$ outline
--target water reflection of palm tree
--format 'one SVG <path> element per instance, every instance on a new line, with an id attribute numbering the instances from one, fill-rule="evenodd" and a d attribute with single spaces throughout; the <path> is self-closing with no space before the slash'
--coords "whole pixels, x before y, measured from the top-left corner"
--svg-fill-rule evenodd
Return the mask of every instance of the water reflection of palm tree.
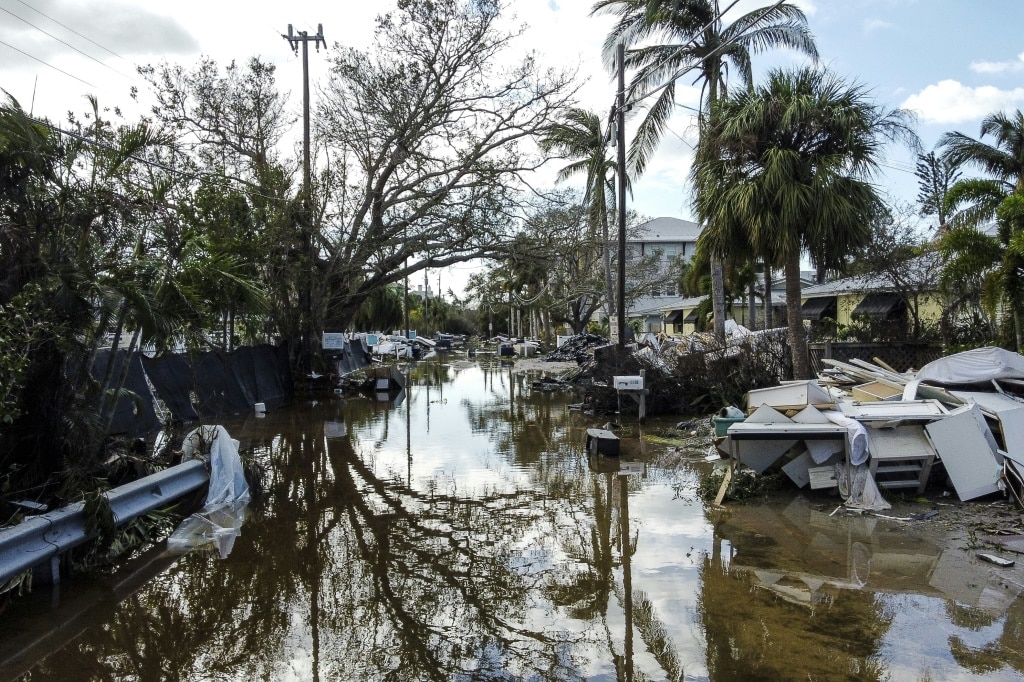
<path id="1" fill-rule="evenodd" d="M 632 584 L 632 558 L 636 553 L 638 536 L 630 531 L 629 500 L 630 477 L 617 475 L 616 471 L 607 471 L 582 478 L 591 487 L 592 527 L 583 529 L 574 536 L 563 535 L 564 552 L 577 559 L 582 569 L 568 575 L 559 575 L 546 586 L 545 592 L 553 604 L 567 610 L 572 617 L 583 620 L 599 620 L 605 633 L 605 643 L 615 667 L 617 679 L 625 681 L 648 679 L 635 662 L 635 634 L 639 634 L 646 651 L 653 656 L 668 680 L 684 680 L 684 672 L 673 643 L 657 614 L 654 605 L 643 592 L 635 591 Z M 621 654 L 616 651 L 615 635 L 611 631 L 608 620 L 610 597 L 614 594 L 622 611 L 624 619 Z M 619 566 L 622 570 L 622 585 L 616 585 L 615 570 Z"/>

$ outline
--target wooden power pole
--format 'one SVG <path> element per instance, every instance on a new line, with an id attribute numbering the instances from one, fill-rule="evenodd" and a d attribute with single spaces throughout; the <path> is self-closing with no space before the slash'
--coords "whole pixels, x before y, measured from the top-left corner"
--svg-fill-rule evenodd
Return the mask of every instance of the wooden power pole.
<path id="1" fill-rule="evenodd" d="M 300 296 L 304 319 L 302 337 L 302 369 L 307 373 L 312 371 L 312 290 L 314 254 L 312 232 L 312 218 L 310 152 L 310 104 L 308 62 L 308 44 L 312 41 L 318 52 L 321 42 L 326 49 L 326 42 L 323 35 L 322 24 L 318 24 L 317 35 L 310 36 L 306 31 L 293 32 L 293 25 L 288 24 L 288 34 L 282 34 L 297 55 L 300 43 L 302 48 L 303 82 L 303 223 L 302 230 L 303 248 L 306 264 Z"/>

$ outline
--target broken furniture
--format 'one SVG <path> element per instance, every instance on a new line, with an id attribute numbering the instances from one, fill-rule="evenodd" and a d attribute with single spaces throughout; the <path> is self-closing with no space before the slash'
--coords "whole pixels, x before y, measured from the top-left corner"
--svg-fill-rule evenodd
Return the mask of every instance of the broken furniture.
<path id="1" fill-rule="evenodd" d="M 737 463 L 741 462 L 740 443 L 744 441 L 787 441 L 792 442 L 802 440 L 841 440 L 843 444 L 843 452 L 847 452 L 847 431 L 846 427 L 834 424 L 815 424 L 790 422 L 776 423 L 752 423 L 748 422 L 734 424 L 728 428 L 727 433 L 730 440 L 731 458 Z"/>
<path id="2" fill-rule="evenodd" d="M 892 428 L 867 428 L 870 455 L 869 470 L 879 488 L 915 488 L 918 495 L 924 492 L 936 455 L 935 450 L 928 438 L 922 425 L 913 424 L 899 426 Z"/>

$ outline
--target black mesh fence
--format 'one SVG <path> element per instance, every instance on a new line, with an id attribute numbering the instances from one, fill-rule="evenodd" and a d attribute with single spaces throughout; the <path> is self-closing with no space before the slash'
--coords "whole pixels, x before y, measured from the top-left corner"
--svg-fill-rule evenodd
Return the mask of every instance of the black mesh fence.
<path id="1" fill-rule="evenodd" d="M 124 386 L 132 395 L 122 395 L 117 402 L 109 433 L 114 434 L 126 434 L 133 437 L 140 436 L 157 429 L 162 425 L 155 411 L 151 391 L 147 383 L 140 360 L 140 355 L 136 353 L 132 356 Z M 115 355 L 110 349 L 100 349 L 97 354 L 92 370 L 93 377 L 98 381 L 102 381 L 112 357 L 114 358 L 113 377 L 119 376 L 127 353 L 126 349 L 118 349 Z"/>
<path id="2" fill-rule="evenodd" d="M 229 414 L 238 414 L 253 410 L 254 403 L 264 403 L 268 409 L 274 409 L 289 401 L 293 393 L 293 385 L 288 362 L 288 351 L 285 343 L 277 346 L 262 344 L 257 346 L 244 346 L 230 353 L 211 351 L 196 355 L 171 355 L 159 358 L 143 358 L 143 366 L 158 395 L 170 411 L 174 420 L 189 421 Z"/>

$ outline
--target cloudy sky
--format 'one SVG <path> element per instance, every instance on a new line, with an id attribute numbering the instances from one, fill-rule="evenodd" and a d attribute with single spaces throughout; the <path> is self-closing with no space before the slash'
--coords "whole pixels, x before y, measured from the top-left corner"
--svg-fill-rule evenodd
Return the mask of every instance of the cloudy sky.
<path id="1" fill-rule="evenodd" d="M 135 65 L 164 60 L 189 64 L 204 54 L 224 63 L 257 55 L 278 65 L 280 87 L 291 92 L 296 111 L 301 104 L 301 63 L 281 36 L 289 23 L 313 34 L 321 23 L 330 48 L 310 55 L 312 78 L 323 78 L 334 43 L 368 47 L 375 16 L 393 6 L 394 0 L 342 0 L 337 2 L 237 0 L 0 0 L 0 86 L 37 114 L 60 120 L 68 110 L 84 111 L 86 93 L 96 94 L 104 105 L 120 106 L 130 118 L 139 113 L 127 95 L 131 85 L 143 86 L 134 73 Z M 924 148 L 931 149 L 942 132 L 957 130 L 977 137 L 981 118 L 992 111 L 1024 108 L 1024 5 L 1019 0 L 794 0 L 806 12 L 824 62 L 836 72 L 867 87 L 880 105 L 915 109 Z M 615 94 L 610 76 L 602 69 L 600 49 L 611 19 L 588 16 L 594 0 L 506 0 L 519 22 L 529 26 L 521 47 L 536 50 L 555 64 L 577 66 L 586 83 L 579 92 L 582 106 L 607 113 Z M 686 184 L 695 130 L 685 108 L 681 108 L 646 176 L 636 184 L 633 207 L 645 215 L 692 218 Z M 912 153 L 895 148 L 888 151 L 883 173 L 875 179 L 881 188 L 896 198 L 912 201 L 916 193 Z M 754 57 L 757 71 L 798 60 L 795 54 L 779 53 Z M 745 11 L 769 4 L 768 0 L 741 0 L 735 9 Z M 697 91 L 682 89 L 679 102 L 693 107 L 697 102 Z"/>

